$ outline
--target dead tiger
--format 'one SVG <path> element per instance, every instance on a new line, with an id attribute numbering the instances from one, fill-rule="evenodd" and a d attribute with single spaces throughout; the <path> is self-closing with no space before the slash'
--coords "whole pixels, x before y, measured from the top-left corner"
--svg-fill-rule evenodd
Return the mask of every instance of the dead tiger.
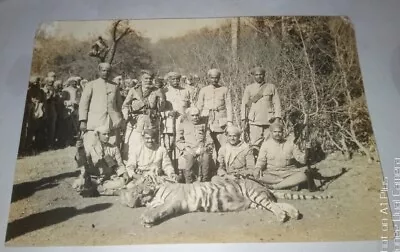
<path id="1" fill-rule="evenodd" d="M 194 212 L 223 212 L 242 211 L 251 208 L 265 209 L 271 211 L 277 218 L 279 222 L 284 222 L 290 219 L 298 219 L 300 215 L 299 211 L 293 206 L 287 203 L 278 203 L 276 199 L 324 199 L 331 198 L 331 196 L 294 194 L 287 192 L 271 190 L 253 180 L 244 178 L 236 179 L 214 176 L 210 182 L 196 182 L 191 184 L 169 183 L 165 183 L 160 186 L 151 185 L 146 183 L 138 184 L 132 189 L 122 192 L 120 197 L 121 203 L 133 208 L 138 207 L 147 206 L 146 211 L 141 215 L 142 222 L 146 227 L 150 227 L 159 223 L 166 219 L 187 213 Z"/>

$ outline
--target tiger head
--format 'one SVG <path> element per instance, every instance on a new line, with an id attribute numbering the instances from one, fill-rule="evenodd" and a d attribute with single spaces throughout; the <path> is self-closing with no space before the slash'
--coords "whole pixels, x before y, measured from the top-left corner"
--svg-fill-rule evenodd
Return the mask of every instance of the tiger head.
<path id="1" fill-rule="evenodd" d="M 150 186 L 145 184 L 139 184 L 129 189 L 122 192 L 121 191 L 120 197 L 121 203 L 128 206 L 132 208 L 142 207 L 147 205 L 153 198 L 156 192 L 156 188 L 154 186 Z"/>

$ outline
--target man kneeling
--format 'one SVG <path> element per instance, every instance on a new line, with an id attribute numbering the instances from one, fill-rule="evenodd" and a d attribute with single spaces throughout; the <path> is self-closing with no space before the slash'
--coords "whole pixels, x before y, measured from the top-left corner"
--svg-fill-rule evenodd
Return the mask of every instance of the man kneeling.
<path id="1" fill-rule="evenodd" d="M 298 185 L 308 180 L 305 173 L 306 169 L 304 166 L 299 168 L 296 167 L 296 160 L 300 165 L 305 164 L 306 160 L 305 154 L 301 152 L 297 145 L 294 143 L 292 138 L 286 140 L 283 136 L 283 125 L 279 122 L 274 122 L 270 127 L 272 138 L 268 138 L 261 146 L 256 164 L 256 170 L 261 171 L 261 180 L 271 185 L 271 189 L 287 189 Z M 307 143 L 306 149 L 309 145 Z"/>
<path id="2" fill-rule="evenodd" d="M 125 179 L 122 177 L 126 169 L 121 157 L 119 148 L 109 143 L 109 127 L 101 126 L 95 129 L 95 139 L 88 149 L 85 162 L 81 168 L 81 175 L 74 181 L 73 188 L 77 189 L 77 191 L 81 192 L 88 182 L 85 183 L 85 179 L 90 178 L 90 184 L 95 187 L 100 195 L 114 195 L 114 192 L 124 187 L 125 183 Z"/>
<path id="3" fill-rule="evenodd" d="M 156 178 L 165 178 L 169 180 L 176 181 L 176 175 L 170 159 L 168 155 L 167 151 L 164 147 L 157 143 L 158 130 L 152 129 L 144 129 L 142 133 L 143 142 L 132 149 L 127 164 L 126 172 L 124 173 L 124 177 L 132 181 L 127 184 L 128 189 L 135 186 L 144 174 L 152 174 Z"/>

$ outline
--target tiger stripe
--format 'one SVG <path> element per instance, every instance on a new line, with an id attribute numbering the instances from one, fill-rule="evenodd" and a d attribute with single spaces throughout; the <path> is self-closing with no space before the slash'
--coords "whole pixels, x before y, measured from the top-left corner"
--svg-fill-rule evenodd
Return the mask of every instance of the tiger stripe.
<path id="1" fill-rule="evenodd" d="M 277 199 L 281 199 L 298 200 L 320 200 L 333 198 L 333 196 L 331 195 L 309 195 L 303 194 L 289 193 L 280 191 L 276 191 L 272 190 L 271 191 Z"/>
<path id="2" fill-rule="evenodd" d="M 160 186 L 151 200 L 157 206 L 155 211 L 147 211 L 142 216 L 143 224 L 151 226 L 156 222 L 168 216 L 200 211 L 209 212 L 218 212 L 241 211 L 251 208 L 258 209 L 263 209 L 271 211 L 277 218 L 281 222 L 291 218 L 297 218 L 299 214 L 298 210 L 289 204 L 285 203 L 278 203 L 277 199 L 299 200 L 328 199 L 333 197 L 329 195 L 310 195 L 293 193 L 271 190 L 249 179 L 231 179 L 218 177 L 214 177 L 211 182 L 197 182 L 190 184 L 165 184 Z"/>

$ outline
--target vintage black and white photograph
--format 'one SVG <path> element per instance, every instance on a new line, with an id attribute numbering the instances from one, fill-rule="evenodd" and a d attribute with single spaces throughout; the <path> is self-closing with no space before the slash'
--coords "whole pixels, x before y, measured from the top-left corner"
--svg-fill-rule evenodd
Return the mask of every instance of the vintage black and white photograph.
<path id="1" fill-rule="evenodd" d="M 35 34 L 30 78 L 27 82 L 26 104 L 22 124 L 5 244 L 9 246 L 135 245 L 140 244 L 352 241 L 379 240 L 381 236 L 381 205 L 382 171 L 367 105 L 357 51 L 355 31 L 349 18 L 342 16 L 258 16 L 221 18 L 78 21 L 58 21 L 42 23 Z"/>

